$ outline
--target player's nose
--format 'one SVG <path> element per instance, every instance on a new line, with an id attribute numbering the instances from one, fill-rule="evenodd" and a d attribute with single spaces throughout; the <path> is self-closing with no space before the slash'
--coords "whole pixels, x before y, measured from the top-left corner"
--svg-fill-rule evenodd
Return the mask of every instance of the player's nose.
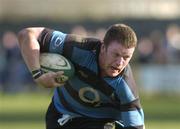
<path id="1" fill-rule="evenodd" d="M 124 61 L 123 57 L 120 57 L 116 60 L 115 65 L 116 63 L 116 67 L 122 66 L 124 62 Z"/>

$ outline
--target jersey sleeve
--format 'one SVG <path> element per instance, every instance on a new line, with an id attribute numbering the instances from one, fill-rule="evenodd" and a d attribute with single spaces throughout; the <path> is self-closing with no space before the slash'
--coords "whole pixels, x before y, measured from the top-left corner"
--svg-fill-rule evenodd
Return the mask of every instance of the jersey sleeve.
<path id="1" fill-rule="evenodd" d="M 137 109 L 135 110 L 122 112 L 121 115 L 121 120 L 118 122 L 122 124 L 125 129 L 132 129 L 130 128 L 137 129 L 143 129 L 144 123 L 144 114 L 142 109 Z"/>
<path id="2" fill-rule="evenodd" d="M 71 58 L 73 51 L 74 48 L 76 47 L 82 49 L 89 50 L 93 50 L 100 44 L 100 40 L 94 38 L 84 37 L 76 35 L 70 34 L 66 34 L 62 32 L 54 30 L 52 30 L 47 28 L 45 29 L 44 29 L 38 41 L 39 41 L 40 47 L 40 52 L 47 52 L 58 53 L 64 55 L 66 57 Z"/>
<path id="3" fill-rule="evenodd" d="M 45 28 L 41 34 L 38 40 L 40 45 L 40 52 L 46 52 L 57 53 L 62 54 L 63 52 L 63 48 L 65 41 L 66 36 L 68 35 L 62 32 L 46 28 Z"/>
<path id="4" fill-rule="evenodd" d="M 129 65 L 125 68 L 123 78 L 121 82 L 121 86 L 122 84 L 124 88 L 121 88 L 120 91 L 119 97 L 121 101 L 121 106 L 124 109 L 121 114 L 121 121 L 125 128 L 143 129 L 144 121 L 144 113 L 142 107 L 140 103 L 140 101 L 138 93 L 138 89 L 134 80 L 132 72 L 130 65 Z"/>

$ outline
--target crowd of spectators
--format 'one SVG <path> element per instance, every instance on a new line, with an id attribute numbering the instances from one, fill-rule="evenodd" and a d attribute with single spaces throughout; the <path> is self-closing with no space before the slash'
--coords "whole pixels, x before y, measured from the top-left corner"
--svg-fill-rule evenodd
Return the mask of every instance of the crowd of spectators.
<path id="1" fill-rule="evenodd" d="M 138 61 L 141 63 L 148 63 L 167 64 L 176 64 L 180 62 L 180 26 L 179 26 L 175 24 L 172 24 L 167 27 L 165 32 L 161 32 L 161 30 L 156 30 L 152 31 L 148 37 L 142 37 L 139 39 L 138 46 Z"/>
<path id="2" fill-rule="evenodd" d="M 160 30 L 154 30 L 147 36 L 142 37 L 138 37 L 138 43 L 135 55 L 135 60 L 133 60 L 137 63 L 144 64 L 176 64 L 180 62 L 180 26 L 179 26 L 175 24 L 172 24 L 167 27 L 165 33 Z M 28 87 L 28 88 L 32 88 L 33 80 L 22 58 L 19 47 L 18 46 L 17 34 L 15 32 L 11 31 L 5 31 L 1 37 L 0 38 L 0 91 L 9 92 L 13 92 L 17 91 L 24 90 Z M 70 33 L 86 36 L 92 36 L 98 38 L 103 39 L 105 32 L 106 32 L 106 28 L 100 28 L 94 31 L 89 31 L 84 27 L 80 25 L 78 25 L 73 27 Z"/>

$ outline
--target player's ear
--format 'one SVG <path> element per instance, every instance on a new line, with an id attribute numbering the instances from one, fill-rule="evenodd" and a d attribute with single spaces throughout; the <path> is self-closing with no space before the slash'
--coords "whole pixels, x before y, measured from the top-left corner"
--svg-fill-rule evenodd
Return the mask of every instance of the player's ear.
<path id="1" fill-rule="evenodd" d="M 106 48 L 105 44 L 103 42 L 101 45 L 101 52 L 105 52 Z"/>

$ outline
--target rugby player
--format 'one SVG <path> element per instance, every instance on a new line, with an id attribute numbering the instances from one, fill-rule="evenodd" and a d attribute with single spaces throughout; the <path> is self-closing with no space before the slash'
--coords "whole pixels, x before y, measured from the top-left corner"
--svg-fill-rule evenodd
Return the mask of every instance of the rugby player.
<path id="1" fill-rule="evenodd" d="M 32 27 L 21 30 L 18 35 L 20 47 L 23 57 L 30 71 L 34 74 L 39 74 L 33 78 L 36 82 L 36 83 L 47 88 L 54 88 L 54 93 L 51 104 L 49 106 L 46 116 L 46 128 L 49 129 L 144 129 L 144 114 L 140 102 L 137 87 L 135 83 L 129 62 L 133 55 L 137 42 L 137 38 L 135 32 L 130 26 L 123 24 L 114 24 L 108 28 L 103 41 L 95 38 L 85 37 L 72 34 L 68 34 L 55 30 L 43 27 Z M 42 72 L 39 61 L 39 55 L 44 52 L 58 53 L 69 59 L 75 67 L 75 74 L 73 78 L 68 80 L 65 84 L 61 84 L 56 81 L 57 77 L 63 74 L 61 71 L 56 73 L 51 72 L 47 73 Z"/>

